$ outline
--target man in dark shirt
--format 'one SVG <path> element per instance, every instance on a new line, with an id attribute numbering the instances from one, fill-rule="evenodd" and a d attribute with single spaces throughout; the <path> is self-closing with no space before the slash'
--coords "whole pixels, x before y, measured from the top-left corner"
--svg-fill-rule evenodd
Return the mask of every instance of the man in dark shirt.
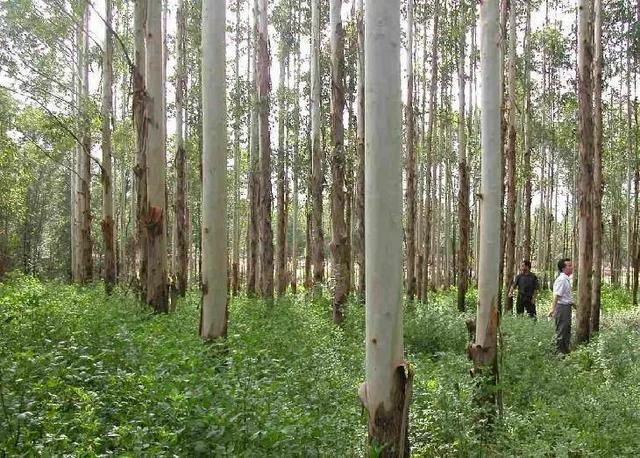
<path id="1" fill-rule="evenodd" d="M 522 315 L 525 310 L 530 317 L 536 317 L 536 307 L 535 305 L 537 292 L 539 288 L 538 280 L 535 274 L 531 273 L 531 263 L 526 259 L 522 261 L 520 268 L 520 272 L 515 278 L 509 290 L 509 297 L 513 297 L 514 290 L 517 289 L 518 293 L 516 307 L 516 311 L 518 315 Z"/>

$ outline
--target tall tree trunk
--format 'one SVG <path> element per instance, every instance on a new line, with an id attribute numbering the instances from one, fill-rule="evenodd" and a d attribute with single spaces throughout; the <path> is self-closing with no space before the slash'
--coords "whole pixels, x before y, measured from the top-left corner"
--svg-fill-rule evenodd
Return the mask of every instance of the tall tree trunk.
<path id="1" fill-rule="evenodd" d="M 506 181 L 507 204 L 506 225 L 506 248 L 505 252 L 506 258 L 504 281 L 504 290 L 508 291 L 514 275 L 515 259 L 515 210 L 517 197 L 516 184 L 516 77 L 516 16 L 515 5 L 512 1 L 509 10 L 509 52 L 508 75 L 508 124 L 507 128 Z M 507 296 L 505 309 L 508 314 L 513 310 L 513 299 Z"/>
<path id="2" fill-rule="evenodd" d="M 205 341 L 226 336 L 227 328 L 227 246 L 226 203 L 227 199 L 226 178 L 227 149 L 226 116 L 226 50 L 225 33 L 226 8 L 224 0 L 204 0 L 202 14 L 202 96 L 203 118 L 203 155 L 202 258 L 202 301 L 200 327 L 200 335 Z"/>
<path id="3" fill-rule="evenodd" d="M 188 259 L 187 205 L 186 196 L 187 187 L 186 180 L 186 152 L 184 144 L 184 125 L 183 120 L 185 93 L 187 84 L 185 63 L 186 42 L 186 23 L 184 13 L 184 0 L 179 0 L 177 14 L 177 35 L 176 39 L 177 55 L 176 79 L 176 181 L 175 203 L 176 235 L 174 242 L 176 257 L 174 261 L 175 283 L 178 294 L 184 297 L 187 287 Z"/>
<path id="4" fill-rule="evenodd" d="M 412 371 L 404 360 L 402 322 L 402 234 L 401 87 L 399 46 L 400 40 L 400 0 L 386 0 L 368 2 L 365 12 L 366 32 L 365 82 L 366 98 L 366 142 L 367 146 L 366 179 L 366 271 L 367 320 L 366 325 L 366 381 L 359 391 L 360 397 L 369 414 L 369 446 L 385 444 L 377 456 L 384 457 L 408 457 L 410 453 L 408 439 L 408 413 L 412 387 Z"/>
<path id="5" fill-rule="evenodd" d="M 356 115 L 357 119 L 356 136 L 356 148 L 358 165 L 357 169 L 355 215 L 356 226 L 354 242 L 355 246 L 356 259 L 359 268 L 357 285 L 359 295 L 364 299 L 365 291 L 365 195 L 365 115 L 364 110 L 365 102 L 364 73 L 365 69 L 364 16 L 363 0 L 356 0 L 356 20 L 358 49 L 357 60 L 357 74 Z"/>
<path id="6" fill-rule="evenodd" d="M 275 268 L 276 272 L 276 289 L 278 296 L 282 296 L 286 291 L 287 276 L 286 251 L 286 236 L 287 218 L 285 200 L 285 183 L 286 179 L 285 168 L 285 119 L 287 115 L 287 107 L 285 93 L 286 87 L 285 83 L 286 79 L 285 74 L 288 66 L 289 52 L 288 47 L 283 34 L 281 39 L 279 59 L 279 69 L 278 108 L 278 149 L 277 172 L 277 215 L 276 264 Z"/>
<path id="7" fill-rule="evenodd" d="M 162 8 L 161 2 L 148 2 L 147 9 L 146 44 L 147 48 L 146 73 L 148 101 L 147 115 L 148 123 L 146 143 L 148 147 L 147 152 L 148 165 L 147 170 L 147 214 L 145 220 L 147 231 L 148 270 L 147 275 L 147 302 L 159 313 L 168 313 L 167 254 L 166 219 L 166 179 L 165 164 L 166 160 L 165 141 L 166 133 L 164 129 L 165 124 L 163 76 Z"/>
<path id="8" fill-rule="evenodd" d="M 80 100 L 81 114 L 79 122 L 81 147 L 79 148 L 78 161 L 79 189 L 78 196 L 78 233 L 77 237 L 79 246 L 77 259 L 78 263 L 78 281 L 84 285 L 92 280 L 93 270 L 91 228 L 91 180 L 90 159 L 91 143 L 90 122 L 88 110 L 89 96 L 89 39 L 88 35 L 89 13 L 89 7 L 85 5 L 83 15 L 83 24 L 80 28 L 79 52 L 81 65 L 79 69 L 80 81 Z"/>
<path id="9" fill-rule="evenodd" d="M 324 234 L 322 222 L 323 207 L 322 202 L 322 191 L 324 179 L 323 164 L 323 154 L 321 142 L 321 122 L 320 107 L 321 99 L 320 58 L 320 21 L 319 0 L 311 0 L 311 26 L 312 30 L 311 43 L 311 135 L 312 157 L 311 177 L 312 185 L 312 241 L 313 283 L 316 296 L 321 293 L 324 279 Z"/>
<path id="10" fill-rule="evenodd" d="M 144 0 L 136 0 L 134 16 L 135 26 L 135 66 L 133 78 L 133 87 L 132 110 L 136 133 L 136 165 L 134 170 L 137 182 L 136 229 L 137 235 L 136 252 L 138 275 L 137 281 L 141 300 L 146 300 L 147 292 L 146 278 L 148 269 L 147 230 L 145 220 L 147 212 L 147 142 L 148 120 L 146 114 L 148 102 L 146 88 L 146 46 L 145 42 L 148 1 Z"/>
<path id="11" fill-rule="evenodd" d="M 426 145 L 425 201 L 424 210 L 424 234 L 423 238 L 424 246 L 423 253 L 422 294 L 423 302 L 427 303 L 428 299 L 427 293 L 429 285 L 429 272 L 432 223 L 432 203 L 431 192 L 432 192 L 430 167 L 433 161 L 433 133 L 436 114 L 436 110 L 438 81 L 438 40 L 439 10 L 440 0 L 435 0 L 433 16 L 433 26 L 431 56 L 431 74 L 429 104 L 429 119 L 427 128 Z"/>
<path id="12" fill-rule="evenodd" d="M 459 158 L 459 182 L 458 205 L 458 215 L 460 230 L 460 235 L 458 257 L 458 283 L 457 302 L 459 311 L 466 311 L 466 294 L 468 286 L 470 225 L 469 194 L 470 190 L 469 173 L 467 162 L 467 149 L 465 115 L 466 106 L 465 93 L 466 86 L 465 75 L 466 16 L 466 9 L 462 3 L 459 13 L 459 32 L 458 57 L 459 113 L 458 136 Z"/>
<path id="13" fill-rule="evenodd" d="M 250 139 L 248 147 L 249 171 L 248 193 L 249 201 L 249 217 L 247 235 L 247 293 L 251 298 L 259 288 L 260 279 L 259 274 L 259 205 L 260 186 L 258 172 L 259 166 L 259 140 L 258 117 L 257 88 L 257 55 L 251 47 L 251 37 L 257 37 L 257 0 L 254 0 L 254 26 L 253 33 L 248 32 L 248 49 L 249 73 L 252 79 L 249 88 L 248 100 L 251 102 L 250 109 L 249 135 Z"/>
<path id="14" fill-rule="evenodd" d="M 405 198 L 406 204 L 406 269 L 407 299 L 412 302 L 415 296 L 416 280 L 415 276 L 416 254 L 416 237 L 415 233 L 416 225 L 416 164 L 414 106 L 413 107 L 414 90 L 413 49 L 413 21 L 414 0 L 407 0 L 407 102 L 405 115 L 406 129 L 406 194 Z"/>
<path id="15" fill-rule="evenodd" d="M 487 411 L 490 419 L 493 415 L 496 401 L 496 385 L 498 381 L 498 352 L 497 341 L 500 277 L 501 230 L 501 196 L 502 185 L 500 177 L 502 166 L 501 118 L 502 79 L 500 73 L 501 45 L 500 18 L 497 0 L 486 0 L 480 6 L 480 23 L 481 31 L 480 58 L 482 83 L 481 110 L 481 199 L 479 280 L 478 289 L 479 300 L 477 316 L 475 341 L 470 347 L 469 351 L 474 363 L 473 375 L 482 377 L 476 399 Z"/>
<path id="16" fill-rule="evenodd" d="M 111 123 L 113 99 L 112 89 L 113 69 L 113 44 L 111 26 L 113 13 L 111 0 L 106 0 L 105 4 L 106 10 L 105 20 L 106 24 L 106 35 L 103 59 L 102 130 L 102 161 L 103 211 L 102 229 L 105 247 L 105 270 L 104 275 L 105 287 L 107 294 L 111 293 L 116 280 L 116 266 L 113 209 L 113 181 L 111 139 Z"/>
<path id="17" fill-rule="evenodd" d="M 231 289 L 233 296 L 238 296 L 240 288 L 240 178 L 240 152 L 242 111 L 240 95 L 241 91 L 240 64 L 240 45 L 241 37 L 240 0 L 236 4 L 235 53 L 234 63 L 235 79 L 235 92 L 237 95 L 233 112 L 234 121 L 233 130 L 234 139 L 233 148 L 233 216 L 232 239 L 231 282 Z"/>
<path id="18" fill-rule="evenodd" d="M 298 41 L 296 45 L 296 51 L 294 77 L 294 92 L 296 99 L 293 117 L 293 132 L 294 138 L 292 164 L 293 212 L 292 237 L 292 260 L 290 286 L 293 294 L 297 293 L 298 271 L 298 243 L 299 213 L 299 165 L 300 133 L 301 126 L 300 117 L 300 104 L 297 99 L 300 89 L 300 45 L 299 41 L 300 37 L 298 36 Z M 298 24 L 300 18 L 298 12 Z"/>
<path id="19" fill-rule="evenodd" d="M 72 227 L 73 238 L 72 252 L 73 250 L 72 280 L 77 283 L 81 283 L 81 250 L 80 227 L 81 201 L 81 157 L 84 153 L 82 150 L 82 145 L 78 144 L 74 149 L 74 181 L 72 203 L 74 223 Z M 75 79 L 75 97 L 78 135 L 81 136 L 82 98 L 82 70 L 83 66 L 82 39 L 82 29 L 78 23 L 76 26 L 75 49 L 76 64 Z"/>
<path id="20" fill-rule="evenodd" d="M 592 62 L 593 0 L 579 0 L 578 43 L 578 85 L 580 156 L 579 217 L 578 221 L 579 239 L 577 324 L 576 339 L 577 343 L 589 342 L 590 336 L 591 291 L 593 249 L 593 227 L 592 208 L 593 186 L 592 182 L 594 169 L 593 156 L 594 151 L 593 136 Z"/>
<path id="21" fill-rule="evenodd" d="M 524 136 L 524 162 L 523 166 L 525 179 L 524 192 L 524 228 L 523 255 L 525 259 L 531 261 L 532 252 L 531 249 L 531 219 L 532 185 L 531 157 L 532 145 L 531 118 L 531 78 L 530 74 L 531 68 L 531 3 L 527 1 L 526 12 L 527 17 L 526 21 L 524 50 L 525 56 L 525 61 L 524 65 L 525 69 L 524 81 L 525 87 L 525 104 L 524 115 L 525 119 L 524 124 L 525 129 Z"/>
<path id="22" fill-rule="evenodd" d="M 272 194 L 271 183 L 271 153 L 269 119 L 271 82 L 270 73 L 270 61 L 268 35 L 268 23 L 267 0 L 258 0 L 258 7 L 257 61 L 258 83 L 258 108 L 260 172 L 260 198 L 259 202 L 260 212 L 260 256 L 261 294 L 264 299 L 271 301 L 274 295 L 274 257 L 273 234 L 271 223 Z"/>
<path id="23" fill-rule="evenodd" d="M 331 58 L 331 131 L 332 149 L 331 166 L 332 172 L 331 205 L 332 234 L 331 249 L 335 286 L 333 302 L 333 321 L 340 324 L 343 320 L 343 308 L 350 291 L 350 269 L 348 235 L 345 217 L 345 160 L 343 116 L 345 103 L 344 88 L 344 32 L 342 27 L 341 12 L 342 0 L 330 0 Z"/>
<path id="24" fill-rule="evenodd" d="M 602 35 L 602 5 L 601 0 L 594 0 L 595 23 L 594 28 L 594 100 L 594 160 L 593 193 L 593 274 L 591 305 L 591 334 L 599 332 L 600 320 L 601 290 L 602 253 L 602 234 L 603 230 L 602 213 L 602 156 L 603 144 L 602 101 L 602 86 L 603 56 L 601 39 Z"/>

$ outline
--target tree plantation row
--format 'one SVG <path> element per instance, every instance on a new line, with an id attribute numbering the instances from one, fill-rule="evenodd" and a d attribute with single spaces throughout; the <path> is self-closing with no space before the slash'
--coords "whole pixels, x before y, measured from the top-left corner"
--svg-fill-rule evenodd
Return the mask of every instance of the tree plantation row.
<path id="1" fill-rule="evenodd" d="M 499 408 L 498 339 L 501 314 L 513 313 L 509 290 L 521 261 L 531 261 L 544 290 L 553 284 L 558 259 L 571 258 L 576 266 L 576 343 L 587 343 L 600 329 L 602 282 L 629 289 L 636 305 L 640 264 L 638 197 L 640 182 L 637 68 L 640 55 L 640 1 L 401 0 L 201 0 L 58 0 L 47 2 L 26 0 L 1 4 L 0 104 L 0 274 L 16 269 L 45 278 L 65 278 L 83 286 L 102 279 L 109 295 L 118 283 L 158 313 L 170 313 L 191 287 L 201 290 L 200 336 L 207 342 L 227 336 L 228 296 L 258 298 L 277 309 L 276 299 L 302 290 L 311 297 L 331 296 L 332 320 L 341 326 L 351 295 L 366 303 L 366 376 L 358 394 L 369 415 L 369 445 L 383 456 L 409 456 L 408 422 L 414 373 L 404 356 L 402 303 L 426 304 L 428 293 L 456 287 L 458 311 L 466 311 L 469 288 L 478 288 L 478 305 L 468 350 L 478 387 L 476 399 L 491 424 Z"/>

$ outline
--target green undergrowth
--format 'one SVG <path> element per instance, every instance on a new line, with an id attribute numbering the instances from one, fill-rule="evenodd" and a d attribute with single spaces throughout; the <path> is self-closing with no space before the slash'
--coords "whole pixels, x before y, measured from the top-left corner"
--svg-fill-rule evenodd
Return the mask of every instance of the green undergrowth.
<path id="1" fill-rule="evenodd" d="M 41 282 L 27 277 L 15 276 L 0 286 L 0 456 L 280 456 L 363 456 L 367 424 L 356 394 L 364 375 L 364 308 L 355 300 L 348 305 L 346 323 L 340 328 L 331 324 L 329 300 L 309 301 L 302 295 L 283 299 L 271 306 L 241 297 L 231 302 L 228 340 L 204 345 L 197 336 L 198 295 L 190 294 L 172 315 L 152 315 L 124 292 L 106 298 L 100 286 L 83 288 Z M 464 322 L 474 311 L 461 314 L 455 310 L 455 290 L 432 295 L 428 305 L 418 304 L 405 307 L 405 344 L 407 356 L 415 369 L 410 431 L 413 456 L 635 456 L 640 448 L 640 313 L 628 306 L 628 295 L 606 289 L 603 294 L 603 331 L 596 340 L 562 360 L 552 354 L 553 325 L 545 319 L 505 317 L 502 328 L 503 351 L 502 366 L 503 415 L 489 435 L 478 427 L 466 349 L 468 337 Z M 544 308 L 549 296 L 541 297 L 539 308 Z"/>

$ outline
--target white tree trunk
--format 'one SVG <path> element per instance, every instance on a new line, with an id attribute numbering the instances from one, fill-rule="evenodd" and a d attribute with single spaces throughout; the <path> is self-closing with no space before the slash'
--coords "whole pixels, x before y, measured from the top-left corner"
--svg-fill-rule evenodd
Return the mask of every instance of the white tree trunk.
<path id="1" fill-rule="evenodd" d="M 500 74 L 501 64 L 501 36 L 498 0 L 485 0 L 480 7 L 481 35 L 480 56 L 482 92 L 480 104 L 481 114 L 481 207 L 478 285 L 479 299 L 476 328 L 476 339 L 470 350 L 477 370 L 488 369 L 488 374 L 497 375 L 497 339 L 501 237 L 501 202 L 502 186 L 501 179 L 502 161 L 501 118 L 502 79 Z"/>
<path id="2" fill-rule="evenodd" d="M 403 355 L 402 305 L 402 134 L 400 56 L 400 0 L 372 0 L 367 2 L 365 13 L 365 112 L 367 161 L 365 166 L 366 286 L 366 383 L 361 387 L 360 396 L 369 413 L 369 443 L 388 444 L 380 456 L 408 456 L 409 452 L 406 438 L 408 406 L 411 379 Z"/>
<path id="3" fill-rule="evenodd" d="M 202 15 L 202 96 L 203 118 L 203 150 L 202 243 L 202 310 L 200 328 L 200 334 L 203 339 L 208 340 L 226 336 L 227 326 L 227 281 L 226 190 L 226 154 L 227 144 L 226 121 L 226 89 L 225 48 L 226 6 L 224 0 L 204 0 Z"/>
<path id="4" fill-rule="evenodd" d="M 146 221 L 148 236 L 147 302 L 158 312 L 168 312 L 168 306 L 166 218 L 166 175 L 165 167 L 166 161 L 164 95 L 163 70 L 162 5 L 159 1 L 149 1 L 147 12 L 146 46 L 147 50 L 146 70 L 148 102 L 147 161 L 147 214 Z"/>

